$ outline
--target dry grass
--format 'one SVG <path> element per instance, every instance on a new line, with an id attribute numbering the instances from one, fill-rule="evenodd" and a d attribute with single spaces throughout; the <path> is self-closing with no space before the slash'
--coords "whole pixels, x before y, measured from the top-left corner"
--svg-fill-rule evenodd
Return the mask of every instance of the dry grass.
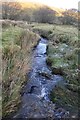
<path id="1" fill-rule="evenodd" d="M 2 45 L 3 43 L 2 51 L 3 49 L 2 56 L 2 63 L 3 69 L 2 73 L 3 77 L 3 86 L 2 90 L 3 94 L 3 116 L 9 115 L 11 113 L 15 112 L 18 108 L 18 104 L 20 104 L 20 100 L 21 96 L 20 97 L 20 92 L 24 84 L 24 82 L 28 80 L 29 79 L 25 78 L 25 75 L 29 72 L 31 64 L 31 59 L 33 47 L 36 45 L 40 37 L 36 34 L 26 29 L 11 25 L 10 27 L 8 23 L 8 27 L 4 27 L 2 33 Z"/>

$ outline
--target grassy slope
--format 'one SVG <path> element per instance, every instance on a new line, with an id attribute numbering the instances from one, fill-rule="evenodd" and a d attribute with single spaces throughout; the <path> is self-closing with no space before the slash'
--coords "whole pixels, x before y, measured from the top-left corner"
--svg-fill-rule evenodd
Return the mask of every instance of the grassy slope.
<path id="1" fill-rule="evenodd" d="M 26 2 L 24 3 L 20 3 L 23 9 L 25 8 L 29 8 L 34 9 L 34 10 L 39 8 L 42 7 L 47 6 L 47 5 L 41 4 L 40 2 L 40 4 L 36 2 L 35 3 L 31 2 Z M 62 15 L 62 11 L 63 12 L 66 10 L 53 7 L 50 7 L 50 9 L 53 9 L 51 10 L 56 11 L 57 15 L 60 16 Z M 49 7 L 50 6 L 48 6 L 48 7 Z"/>
<path id="2" fill-rule="evenodd" d="M 64 79 L 66 80 L 67 84 L 65 85 L 65 89 L 64 87 L 62 88 L 57 86 L 57 88 L 54 88 L 56 89 L 52 91 L 51 96 L 52 101 L 55 102 L 59 106 L 64 107 L 71 112 L 72 115 L 76 115 L 76 114 L 78 107 L 78 96 L 77 91 L 78 93 L 78 88 L 80 87 L 78 75 L 78 66 L 79 68 L 78 61 L 78 54 L 80 50 L 79 48 L 78 50 L 78 29 L 76 27 L 65 25 L 57 25 L 41 24 L 37 25 L 33 24 L 32 27 L 33 27 L 33 31 L 38 32 L 43 36 L 48 38 L 49 39 L 49 43 L 47 51 L 48 56 L 47 60 L 48 66 L 49 64 L 51 68 L 53 73 L 54 73 L 54 69 L 52 68 L 56 68 L 56 69 L 58 73 L 58 70 L 62 70 L 64 74 Z"/>
<path id="3" fill-rule="evenodd" d="M 32 52 L 33 47 L 37 44 L 37 43 L 40 37 L 34 33 L 26 29 L 22 28 L 21 28 L 17 26 L 14 27 L 12 24 L 10 27 L 10 25 L 6 27 L 4 23 L 3 27 L 2 36 L 2 47 L 3 53 L 2 51 L 2 56 L 3 62 L 2 60 L 3 66 L 3 72 L 2 70 L 3 76 L 3 108 L 3 116 L 5 116 L 13 112 L 18 109 L 18 104 L 20 104 L 20 99 L 21 97 L 20 92 L 24 84 L 28 79 L 24 76 L 29 72 L 31 63 L 30 64 Z"/>
<path id="4" fill-rule="evenodd" d="M 21 2 L 20 4 L 24 10 L 24 8 L 32 8 L 36 9 L 43 6 L 45 5 L 37 3 L 31 2 L 24 2 L 26 3 L 22 2 L 24 3 Z"/>
<path id="5" fill-rule="evenodd" d="M 63 12 L 67 11 L 64 9 L 53 7 L 51 7 L 47 5 L 35 2 L 26 2 L 24 3 L 20 2 L 20 4 L 22 7 L 22 9 L 27 8 L 31 9 L 31 11 L 34 11 L 39 8 L 47 6 L 51 9 L 56 12 L 56 16 L 59 16 L 57 17 L 62 16 L 63 16 Z M 72 13 L 68 12 L 70 16 L 72 16 L 77 19 L 79 17 L 78 13 Z M 59 21 L 57 21 L 55 22 L 59 24 Z"/>

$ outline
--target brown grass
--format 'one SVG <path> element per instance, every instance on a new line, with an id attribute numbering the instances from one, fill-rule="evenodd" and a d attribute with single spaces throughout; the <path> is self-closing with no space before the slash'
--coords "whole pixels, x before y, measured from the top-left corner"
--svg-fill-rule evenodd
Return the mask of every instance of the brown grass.
<path id="1" fill-rule="evenodd" d="M 15 28 L 12 24 L 11 26 L 4 28 L 3 29 L 3 39 L 2 37 L 3 47 L 2 59 L 3 67 L 3 116 L 5 116 L 10 115 L 8 114 L 15 112 L 18 108 L 19 103 L 20 105 L 21 99 L 20 101 L 21 97 L 20 92 L 24 85 L 25 81 L 29 80 L 27 79 L 29 78 L 25 78 L 25 76 L 29 71 L 31 67 L 31 59 L 33 47 L 36 45 L 40 37 L 36 34 L 32 32 L 27 29 L 21 28 L 16 26 Z"/>

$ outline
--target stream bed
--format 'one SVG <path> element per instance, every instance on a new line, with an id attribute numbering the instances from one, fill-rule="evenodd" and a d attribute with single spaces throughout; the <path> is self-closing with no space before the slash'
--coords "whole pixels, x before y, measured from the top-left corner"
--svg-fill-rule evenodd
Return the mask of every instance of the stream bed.
<path id="1" fill-rule="evenodd" d="M 51 119 L 56 118 L 65 118 L 67 116 L 68 112 L 62 108 L 59 108 L 55 109 L 56 107 L 55 103 L 52 102 L 49 97 L 50 93 L 54 87 L 60 83 L 64 83 L 62 82 L 64 81 L 62 76 L 57 75 L 53 75 L 51 72 L 51 71 L 47 65 L 46 62 L 47 55 L 46 54 L 47 45 L 48 43 L 46 39 L 41 38 L 41 41 L 40 39 L 39 43 L 33 53 L 32 60 L 32 69 L 29 74 L 29 79 L 22 92 L 22 103 L 20 108 L 16 115 L 15 114 L 14 118 L 53 118 Z"/>

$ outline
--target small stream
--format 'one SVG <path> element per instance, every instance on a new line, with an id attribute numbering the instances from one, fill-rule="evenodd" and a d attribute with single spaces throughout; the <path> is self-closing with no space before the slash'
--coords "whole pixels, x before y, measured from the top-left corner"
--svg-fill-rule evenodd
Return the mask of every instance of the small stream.
<path id="1" fill-rule="evenodd" d="M 47 40 L 42 38 L 34 51 L 32 59 L 32 69 L 29 74 L 29 79 L 27 83 L 22 92 L 22 102 L 21 107 L 18 112 L 14 117 L 15 118 L 62 118 L 62 115 L 66 114 L 65 110 L 64 110 L 60 112 L 56 111 L 55 108 L 55 104 L 51 103 L 53 102 L 51 100 L 50 102 L 49 95 L 51 91 L 58 83 L 63 81 L 63 80 L 62 76 L 56 75 L 51 74 L 51 70 L 48 67 L 46 63 L 46 59 L 47 57 L 46 53 L 47 43 L 48 45 Z"/>

